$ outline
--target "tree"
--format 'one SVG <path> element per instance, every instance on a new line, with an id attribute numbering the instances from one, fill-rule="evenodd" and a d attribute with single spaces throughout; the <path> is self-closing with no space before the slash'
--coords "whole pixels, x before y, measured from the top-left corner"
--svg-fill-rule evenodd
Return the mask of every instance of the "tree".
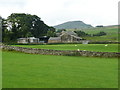
<path id="1" fill-rule="evenodd" d="M 30 33 L 31 31 L 31 34 L 35 37 L 39 37 L 45 33 L 47 33 L 48 27 L 49 26 L 45 25 L 43 21 L 41 21 L 39 17 L 35 15 L 25 14 L 19 14 L 13 13 L 15 14 L 11 14 L 7 19 L 8 26 L 10 29 L 10 31 L 14 32 L 16 34 L 17 38 L 20 37 L 27 37 L 29 31 Z M 11 27 L 13 28 L 10 28 Z"/>
<path id="2" fill-rule="evenodd" d="M 6 20 L 2 18 L 2 42 L 6 42 L 10 41 L 10 39 L 9 35 L 10 31 L 8 31 L 7 26 Z"/>
<path id="3" fill-rule="evenodd" d="M 2 42 L 2 17 L 0 15 L 0 42 Z"/>
<path id="4" fill-rule="evenodd" d="M 106 33 L 102 31 L 96 34 L 93 34 L 93 36 L 101 36 L 106 35 Z"/>
<path id="5" fill-rule="evenodd" d="M 83 31 L 75 31 L 74 30 L 75 34 L 76 32 L 79 37 L 84 36 L 91 36 L 91 35 L 86 33 Z"/>
<path id="6" fill-rule="evenodd" d="M 56 37 L 56 33 L 52 31 L 48 31 L 47 34 L 48 37 Z"/>
<path id="7" fill-rule="evenodd" d="M 38 38 L 42 36 L 47 35 L 48 30 L 49 31 L 53 31 L 54 33 L 55 29 L 52 27 L 50 27 L 43 22 L 38 16 L 34 15 L 27 14 L 21 13 L 15 13 L 11 14 L 5 21 L 4 19 L 3 26 L 6 26 L 4 27 L 3 28 L 3 32 L 5 37 L 8 37 L 9 36 L 9 39 L 12 41 L 16 41 L 18 37 L 19 38 L 23 38 L 31 36 Z M 8 36 L 6 36 L 7 34 Z"/>
<path id="8" fill-rule="evenodd" d="M 98 27 L 103 27 L 103 25 L 97 25 L 99 26 L 95 26 Z"/>
<path id="9" fill-rule="evenodd" d="M 66 31 L 66 29 L 59 29 L 58 28 L 57 33 L 61 33 L 62 31 Z"/>

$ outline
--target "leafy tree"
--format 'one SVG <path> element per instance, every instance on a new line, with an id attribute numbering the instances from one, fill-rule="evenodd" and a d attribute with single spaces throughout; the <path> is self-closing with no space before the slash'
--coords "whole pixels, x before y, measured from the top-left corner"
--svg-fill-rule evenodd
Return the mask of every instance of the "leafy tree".
<path id="1" fill-rule="evenodd" d="M 35 15 L 25 14 L 19 14 L 13 13 L 15 14 L 11 14 L 7 19 L 8 27 L 13 27 L 11 29 L 12 33 L 13 31 L 15 35 L 16 33 L 17 38 L 20 37 L 27 37 L 28 34 L 26 33 L 31 32 L 34 37 L 38 37 L 45 33 L 45 30 L 47 33 L 48 26 L 43 23 L 43 21 L 41 21 L 39 17 Z"/>
<path id="2" fill-rule="evenodd" d="M 56 37 L 56 33 L 52 31 L 48 31 L 47 34 L 48 37 Z"/>

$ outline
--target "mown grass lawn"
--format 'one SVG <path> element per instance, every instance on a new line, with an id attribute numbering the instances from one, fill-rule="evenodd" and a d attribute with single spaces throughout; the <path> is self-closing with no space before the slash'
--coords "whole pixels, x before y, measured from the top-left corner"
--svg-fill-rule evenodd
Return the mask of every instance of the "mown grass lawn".
<path id="1" fill-rule="evenodd" d="M 117 88 L 118 86 L 118 62 L 117 58 L 101 58 L 85 57 L 65 56 L 61 56 L 43 55 L 39 55 L 27 54 L 15 52 L 11 52 L 3 51 L 3 68 L 3 88 Z"/>
<path id="2" fill-rule="evenodd" d="M 16 46 L 23 47 L 34 48 L 47 49 L 62 50 L 79 50 L 77 49 L 82 50 L 92 51 L 105 52 L 118 52 L 118 44 L 60 44 L 56 45 L 13 45 Z"/>

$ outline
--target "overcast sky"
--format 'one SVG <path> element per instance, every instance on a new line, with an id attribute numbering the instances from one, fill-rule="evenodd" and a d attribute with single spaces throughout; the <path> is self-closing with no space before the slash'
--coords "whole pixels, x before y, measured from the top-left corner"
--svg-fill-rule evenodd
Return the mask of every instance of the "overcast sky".
<path id="1" fill-rule="evenodd" d="M 47 25 L 52 26 L 63 23 L 69 21 L 74 21 L 79 20 L 85 22 L 86 24 L 90 24 L 94 26 L 99 25 L 105 25 L 103 26 L 110 25 L 114 25 L 118 24 L 118 1 L 120 0 L 0 0 L 0 15 L 4 18 L 8 17 L 11 13 L 28 13 L 33 15 L 34 14 L 40 17 Z"/>

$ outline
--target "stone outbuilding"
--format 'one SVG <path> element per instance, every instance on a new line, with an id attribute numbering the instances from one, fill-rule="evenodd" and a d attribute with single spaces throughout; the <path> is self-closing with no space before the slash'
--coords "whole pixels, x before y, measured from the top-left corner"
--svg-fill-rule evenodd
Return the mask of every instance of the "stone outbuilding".
<path id="1" fill-rule="evenodd" d="M 16 41 L 19 43 L 23 44 L 27 44 L 32 43 L 30 44 L 35 44 L 39 43 L 39 38 L 31 37 L 27 37 L 29 38 L 20 38 Z"/>

